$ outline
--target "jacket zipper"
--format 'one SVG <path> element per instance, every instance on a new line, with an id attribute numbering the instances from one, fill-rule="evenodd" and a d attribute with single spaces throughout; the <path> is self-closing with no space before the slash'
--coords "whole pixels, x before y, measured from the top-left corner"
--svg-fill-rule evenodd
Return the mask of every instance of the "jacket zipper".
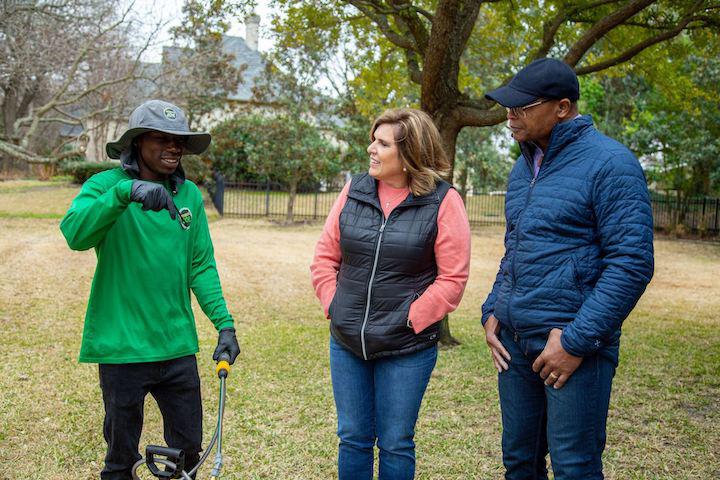
<path id="1" fill-rule="evenodd" d="M 371 273 L 368 285 L 365 313 L 361 330 L 361 342 L 364 360 L 368 360 L 365 342 L 365 330 L 369 315 L 370 304 L 372 291 L 372 285 L 373 283 L 379 256 L 379 252 L 382 240 L 384 229 L 388 219 L 384 219 L 379 230 L 379 235 L 375 251 Z"/>
<path id="2" fill-rule="evenodd" d="M 510 317 L 510 306 L 511 304 L 516 282 L 516 263 L 515 261 L 518 249 L 521 223 L 529 203 L 530 198 L 534 187 L 540 174 L 538 171 L 538 175 L 532 178 L 526 198 L 525 205 L 522 212 L 519 217 L 515 229 L 516 234 L 515 249 L 513 253 L 512 264 L 512 288 L 508 299 L 506 311 L 507 310 L 506 316 L 508 321 L 515 331 L 513 323 Z"/>

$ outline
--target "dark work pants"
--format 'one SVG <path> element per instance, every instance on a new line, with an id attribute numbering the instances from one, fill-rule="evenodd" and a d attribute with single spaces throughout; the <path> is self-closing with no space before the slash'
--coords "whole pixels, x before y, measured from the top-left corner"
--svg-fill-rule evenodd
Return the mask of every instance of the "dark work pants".
<path id="1" fill-rule="evenodd" d="M 101 473 L 101 480 L 131 480 L 131 466 L 142 457 L 137 451 L 142 429 L 144 399 L 148 393 L 152 394 L 158 405 L 163 418 L 165 440 L 168 447 L 182 449 L 185 453 L 185 470 L 189 471 L 198 462 L 202 439 L 202 410 L 200 392 L 200 383 L 195 355 L 157 362 L 122 364 L 99 364 L 99 374 L 105 410 L 104 435 L 108 448 L 104 468 Z"/>

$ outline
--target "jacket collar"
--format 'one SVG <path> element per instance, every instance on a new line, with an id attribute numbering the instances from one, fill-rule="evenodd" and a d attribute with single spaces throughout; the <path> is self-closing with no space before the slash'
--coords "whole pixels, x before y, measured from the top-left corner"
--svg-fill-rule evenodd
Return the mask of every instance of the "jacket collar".
<path id="1" fill-rule="evenodd" d="M 572 120 L 556 124 L 552 129 L 549 142 L 548 147 L 544 153 L 543 162 L 546 164 L 569 144 L 575 141 L 587 131 L 593 127 L 592 117 L 589 115 L 582 115 Z M 533 154 L 537 146 L 531 142 L 520 142 L 520 148 L 522 153 L 532 170 Z"/>

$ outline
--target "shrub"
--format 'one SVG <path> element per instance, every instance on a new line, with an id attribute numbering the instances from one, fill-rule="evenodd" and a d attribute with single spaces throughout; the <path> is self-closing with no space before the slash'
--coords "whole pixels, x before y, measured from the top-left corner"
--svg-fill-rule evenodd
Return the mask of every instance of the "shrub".
<path id="1" fill-rule="evenodd" d="M 187 178 L 195 183 L 199 185 L 207 184 L 208 181 L 211 180 L 211 170 L 207 163 L 200 157 L 196 155 L 188 155 L 182 157 L 181 163 Z"/>

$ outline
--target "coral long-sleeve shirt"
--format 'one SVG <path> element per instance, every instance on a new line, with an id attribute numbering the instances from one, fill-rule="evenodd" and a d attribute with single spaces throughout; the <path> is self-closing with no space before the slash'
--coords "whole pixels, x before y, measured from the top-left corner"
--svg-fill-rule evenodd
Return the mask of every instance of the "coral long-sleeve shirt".
<path id="1" fill-rule="evenodd" d="M 438 272 L 436 279 L 411 306 L 408 315 L 415 333 L 419 333 L 457 308 L 461 300 L 469 273 L 471 237 L 469 223 L 463 202 L 456 190 L 450 189 L 439 208 L 437 223 L 438 230 L 434 248 Z M 350 183 L 347 183 L 341 192 L 330 211 L 320 238 L 316 246 L 314 258 L 310 268 L 312 283 L 327 318 L 329 306 L 336 291 L 336 279 L 341 261 L 339 218 L 347 199 Z M 378 195 L 383 212 L 386 218 L 406 197 L 409 192 L 409 187 L 397 189 L 379 180 L 378 185 Z"/>

